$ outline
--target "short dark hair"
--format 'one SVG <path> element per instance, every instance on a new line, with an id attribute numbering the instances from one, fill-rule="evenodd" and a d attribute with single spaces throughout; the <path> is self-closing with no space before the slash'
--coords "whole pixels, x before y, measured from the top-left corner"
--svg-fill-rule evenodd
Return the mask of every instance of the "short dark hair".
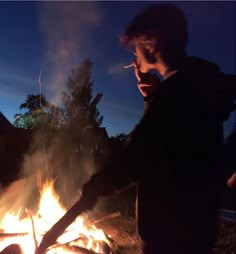
<path id="1" fill-rule="evenodd" d="M 188 37 L 187 20 L 183 12 L 179 8 L 172 4 L 168 3 L 157 3 L 149 6 L 136 16 L 134 18 L 127 26 L 123 34 L 120 38 L 122 44 L 128 48 L 133 45 L 133 44 L 136 39 L 143 38 L 144 40 L 148 40 L 156 42 L 156 47 L 165 50 L 169 49 L 174 50 L 185 50 L 186 45 Z"/>

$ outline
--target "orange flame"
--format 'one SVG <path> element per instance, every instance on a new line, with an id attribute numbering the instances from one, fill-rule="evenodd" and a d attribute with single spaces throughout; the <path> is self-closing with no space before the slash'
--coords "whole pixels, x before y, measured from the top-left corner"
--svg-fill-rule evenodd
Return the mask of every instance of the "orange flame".
<path id="1" fill-rule="evenodd" d="M 32 215 L 32 218 L 28 218 L 20 219 L 21 208 L 16 215 L 9 212 L 3 217 L 0 224 L 1 233 L 19 233 L 18 236 L 12 237 L 4 237 L 0 239 L 0 251 L 12 244 L 16 244 L 20 245 L 24 254 L 31 254 L 35 252 L 35 239 L 37 243 L 41 242 L 43 236 L 66 212 L 66 210 L 59 201 L 59 197 L 53 187 L 54 182 L 51 180 L 45 182 L 40 191 L 41 195 L 38 212 Z M 93 225 L 89 225 L 85 221 L 83 217 L 79 216 L 66 230 L 57 240 L 57 244 L 47 251 L 48 254 L 52 253 L 56 254 L 67 253 L 71 252 L 62 247 L 68 242 L 68 246 L 77 246 L 92 250 L 97 253 L 102 253 L 102 242 L 106 242 L 109 246 L 109 241 L 103 231 L 98 229 Z M 32 220 L 34 225 L 34 229 L 32 226 Z M 35 238 L 34 235 L 34 230 L 35 232 Z"/>

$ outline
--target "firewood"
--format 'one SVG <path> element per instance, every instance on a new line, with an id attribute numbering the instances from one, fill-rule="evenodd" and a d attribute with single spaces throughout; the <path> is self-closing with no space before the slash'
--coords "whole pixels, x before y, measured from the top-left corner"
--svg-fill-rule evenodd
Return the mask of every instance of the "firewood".
<path id="1" fill-rule="evenodd" d="M 98 224 L 107 220 L 115 218 L 121 216 L 121 213 L 120 212 L 116 212 L 111 214 L 110 214 L 98 219 L 91 222 L 91 224 Z"/>
<path id="2" fill-rule="evenodd" d="M 74 253 L 72 252 L 79 254 L 98 254 L 98 253 L 91 250 L 89 250 L 85 248 L 77 246 L 68 246 L 67 244 L 66 249 L 67 250 L 71 253 L 71 252 Z"/>
<path id="3" fill-rule="evenodd" d="M 49 246 L 50 246 L 55 243 L 57 239 L 65 230 L 76 218 L 77 216 L 83 212 L 84 212 L 83 206 L 81 206 L 81 203 L 79 199 L 69 210 L 68 210 L 66 214 L 59 219 L 57 223 L 55 223 L 51 229 L 45 234 L 40 244 L 37 249 L 35 254 L 44 254 Z"/>
<path id="4" fill-rule="evenodd" d="M 23 254 L 23 252 L 21 248 L 18 244 L 12 244 L 8 246 L 1 251 L 3 252 L 0 252 L 0 254 Z"/>
<path id="5" fill-rule="evenodd" d="M 32 212 L 28 209 L 26 208 L 25 210 L 31 221 L 32 226 L 33 238 L 35 246 L 35 251 L 36 251 L 38 247 L 38 243 L 36 238 L 36 234 L 34 222 Z"/>
<path id="6" fill-rule="evenodd" d="M 79 241 L 80 240 L 84 241 L 87 240 L 88 242 L 88 239 L 81 237 L 77 238 L 76 238 L 66 242 L 62 244 L 63 243 L 58 243 L 58 242 L 53 245 L 51 245 L 48 249 L 48 250 L 55 249 L 59 247 L 67 246 L 68 245 L 73 242 Z"/>
<path id="7" fill-rule="evenodd" d="M 48 248 L 50 246 L 54 244 L 59 236 L 62 235 L 65 230 L 76 218 L 79 215 L 83 212 L 85 212 L 83 205 L 79 200 L 60 218 L 44 236 L 40 244 L 37 249 L 35 254 L 44 254 Z"/>
<path id="8" fill-rule="evenodd" d="M 22 236 L 23 237 L 29 234 L 27 233 L 0 233 L 0 238 L 6 238 L 17 237 L 21 237 Z"/>
<path id="9" fill-rule="evenodd" d="M 61 248 L 61 247 L 70 252 L 70 253 L 83 254 L 97 254 L 99 253 L 92 251 L 94 250 L 89 250 L 83 247 L 82 247 L 75 245 L 71 245 L 67 243 L 65 244 L 60 244 L 58 243 L 57 245 L 53 245 L 51 249 L 50 247 L 49 250 L 54 249 Z M 104 242 L 104 245 L 102 247 L 103 251 L 102 253 L 106 254 L 110 254 L 110 249 L 108 245 Z"/>

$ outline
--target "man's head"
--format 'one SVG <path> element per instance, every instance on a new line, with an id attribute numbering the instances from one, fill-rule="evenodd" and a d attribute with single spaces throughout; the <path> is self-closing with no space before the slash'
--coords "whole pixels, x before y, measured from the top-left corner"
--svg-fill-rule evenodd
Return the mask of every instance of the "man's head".
<path id="1" fill-rule="evenodd" d="M 187 23 L 186 18 L 182 11 L 174 5 L 168 3 L 154 4 L 148 7 L 136 16 L 134 18 L 126 28 L 121 38 L 121 43 L 130 49 L 133 45 L 136 49 L 137 59 L 138 62 L 140 53 L 142 58 L 146 58 L 147 63 L 151 66 L 157 62 L 159 58 L 165 63 L 170 65 L 174 63 L 176 59 L 184 55 L 187 42 L 188 33 L 187 32 Z"/>

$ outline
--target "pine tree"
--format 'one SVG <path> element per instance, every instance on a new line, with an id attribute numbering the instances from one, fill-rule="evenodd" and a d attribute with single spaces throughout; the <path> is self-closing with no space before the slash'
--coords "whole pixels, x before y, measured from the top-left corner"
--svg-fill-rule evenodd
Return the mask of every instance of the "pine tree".
<path id="1" fill-rule="evenodd" d="M 93 93 L 93 82 L 91 76 L 91 70 L 93 63 L 88 59 L 86 59 L 76 68 L 72 70 L 71 74 L 68 78 L 66 83 L 67 91 L 62 93 L 62 102 L 64 106 L 65 110 L 64 121 L 66 125 L 74 130 L 81 131 L 87 127 L 91 127 L 95 128 L 100 126 L 103 120 L 103 118 L 97 108 L 97 105 L 100 101 L 102 97 L 102 94 L 98 94 L 93 98 L 92 91 Z"/>

